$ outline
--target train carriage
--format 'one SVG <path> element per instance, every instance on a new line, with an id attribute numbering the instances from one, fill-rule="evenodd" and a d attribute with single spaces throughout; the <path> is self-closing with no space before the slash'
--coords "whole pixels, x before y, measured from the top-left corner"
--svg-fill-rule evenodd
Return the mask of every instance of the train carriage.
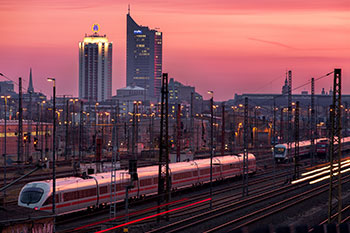
<path id="1" fill-rule="evenodd" d="M 78 177 L 74 177 L 60 178 L 56 180 L 56 192 L 55 201 L 57 214 L 64 214 L 89 208 L 94 208 L 110 203 L 110 191 L 111 173 L 100 173 L 98 174 L 89 176 L 84 178 Z M 180 189 L 208 182 L 210 181 L 210 159 L 201 159 L 192 161 L 175 163 L 169 164 L 169 173 L 173 189 Z M 52 211 L 52 180 L 41 181 L 28 183 L 22 188 L 18 200 L 18 205 L 39 210 Z M 158 190 L 158 166 L 151 166 L 138 169 L 138 180 L 133 183 L 133 187 L 129 191 L 129 198 L 135 197 L 139 198 L 143 196 L 156 194 Z M 243 155 L 230 155 L 213 158 L 213 181 L 242 175 L 243 167 Z M 116 175 L 117 191 L 116 200 L 121 201 L 125 199 L 126 186 L 130 184 L 130 175 L 124 170 L 117 170 Z M 254 154 L 248 154 L 249 173 L 256 173 L 256 162 Z"/>
<path id="2" fill-rule="evenodd" d="M 293 142 L 290 146 L 290 151 L 288 154 L 288 145 L 287 143 L 275 145 L 274 150 L 274 158 L 276 162 L 287 162 L 291 160 L 292 160 L 295 155 L 295 143 Z M 316 152 L 317 156 L 321 156 L 321 158 L 325 158 L 326 157 L 328 153 L 329 143 L 329 139 L 327 138 L 320 138 L 315 140 L 316 150 Z M 311 144 L 310 140 L 305 140 L 307 141 L 303 141 L 299 142 L 299 156 L 304 156 L 309 155 L 311 148 Z M 341 139 L 342 141 L 342 146 L 341 150 L 343 151 L 350 150 L 350 137 L 345 137 Z"/>

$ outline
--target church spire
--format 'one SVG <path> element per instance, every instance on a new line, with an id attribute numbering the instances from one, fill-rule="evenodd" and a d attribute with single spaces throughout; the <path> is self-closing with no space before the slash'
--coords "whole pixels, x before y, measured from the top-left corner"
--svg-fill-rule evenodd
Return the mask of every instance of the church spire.
<path id="1" fill-rule="evenodd" d="M 34 93 L 34 91 L 32 79 L 32 68 L 30 68 L 30 72 L 29 83 L 27 92 L 30 93 Z"/>

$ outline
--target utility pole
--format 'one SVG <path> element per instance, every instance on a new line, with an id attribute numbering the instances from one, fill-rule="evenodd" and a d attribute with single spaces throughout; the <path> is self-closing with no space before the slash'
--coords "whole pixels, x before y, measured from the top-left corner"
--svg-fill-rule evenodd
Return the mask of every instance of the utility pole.
<path id="1" fill-rule="evenodd" d="M 190 137 L 191 141 L 190 146 L 191 144 L 192 153 L 196 152 L 195 151 L 195 138 L 194 121 L 194 94 L 195 93 L 191 92 L 191 107 L 190 112 L 191 110 L 190 119 L 190 135 L 191 135 Z M 197 143 L 198 145 L 198 142 Z"/>
<path id="2" fill-rule="evenodd" d="M 22 157 L 22 152 L 23 134 L 23 118 L 22 114 L 23 110 L 22 103 L 22 79 L 23 78 L 19 77 L 19 98 L 18 119 L 18 130 L 17 153 L 17 161 L 19 162 L 23 162 Z"/>
<path id="3" fill-rule="evenodd" d="M 44 126 L 43 121 L 44 117 L 42 116 L 44 116 L 43 111 L 44 103 L 47 101 L 42 101 L 41 103 L 41 107 L 40 118 L 41 118 L 40 122 L 41 126 L 41 131 L 40 129 L 41 133 L 40 132 L 41 136 L 41 152 L 40 150 L 41 156 L 41 161 L 43 161 L 44 147 Z"/>
<path id="4" fill-rule="evenodd" d="M 284 114 L 284 109 L 285 108 L 281 107 L 281 111 L 280 124 L 280 143 L 284 143 L 284 116 L 283 118 Z"/>
<path id="5" fill-rule="evenodd" d="M 158 182 L 158 206 L 157 213 L 160 213 L 160 206 L 163 201 L 165 195 L 166 202 L 169 203 L 171 193 L 170 192 L 169 165 L 169 149 L 168 136 L 169 138 L 168 131 L 168 73 L 163 73 L 162 77 L 161 98 L 161 115 L 160 124 L 159 155 L 159 159 Z M 169 206 L 167 204 L 165 208 L 167 212 L 169 210 Z M 166 183 L 166 189 L 164 193 L 164 183 Z M 166 217 L 167 221 L 169 218 L 168 213 Z M 160 218 L 157 218 L 158 223 L 159 222 Z"/>
<path id="6" fill-rule="evenodd" d="M 343 133 L 343 134 L 345 138 L 348 134 L 347 135 L 348 127 L 348 120 L 349 122 L 348 117 L 348 111 L 349 113 L 348 108 L 348 102 L 345 102 L 345 114 L 344 125 L 344 129 L 345 129 Z"/>
<path id="7" fill-rule="evenodd" d="M 181 144 L 180 142 L 181 138 L 181 106 L 182 105 L 178 104 L 177 109 L 177 127 L 176 132 L 177 130 L 176 145 L 176 162 L 180 162 Z"/>
<path id="8" fill-rule="evenodd" d="M 79 155 L 79 161 L 78 168 L 80 168 L 80 164 L 82 160 L 82 139 L 83 123 L 83 102 L 84 101 L 80 100 L 80 112 L 79 129 L 79 152 L 78 157 Z"/>
<path id="9" fill-rule="evenodd" d="M 276 106 L 276 101 L 274 97 L 273 108 L 273 161 L 274 169 L 274 173 L 273 177 L 274 183 L 275 185 L 275 172 L 276 168 L 275 153 L 276 137 L 276 109 L 277 111 Z"/>
<path id="10" fill-rule="evenodd" d="M 295 127 L 295 144 L 294 153 L 295 151 L 294 158 L 294 179 L 300 178 L 299 177 L 299 101 L 296 102 L 295 117 L 294 121 Z"/>
<path id="11" fill-rule="evenodd" d="M 337 215 L 338 223 L 339 225 L 341 223 L 342 199 L 341 173 L 341 110 L 341 69 L 334 69 L 333 99 L 333 103 L 331 107 L 331 132 L 330 155 L 330 175 L 329 192 L 328 215 L 328 223 L 332 223 L 332 217 L 335 213 Z M 333 206 L 333 198 L 337 199 L 336 200 L 336 204 Z"/>
<path id="12" fill-rule="evenodd" d="M 116 210 L 117 190 L 117 184 L 116 173 L 117 167 L 116 169 L 117 158 L 119 153 L 118 152 L 119 148 L 118 147 L 118 138 L 117 133 L 118 135 L 117 127 L 118 121 L 119 107 L 119 100 L 117 100 L 117 105 L 115 113 L 113 117 L 113 134 L 112 142 L 113 148 L 112 152 L 111 181 L 110 202 L 110 218 L 115 218 L 116 216 Z"/>
<path id="13" fill-rule="evenodd" d="M 54 216 L 54 224 L 53 228 L 54 228 L 53 232 L 55 232 L 55 225 L 56 205 L 56 172 L 55 168 L 56 164 L 56 154 L 55 156 L 56 148 L 56 90 L 55 79 L 53 78 L 48 78 L 47 80 L 51 82 L 53 82 L 53 110 L 52 108 L 53 116 L 53 137 L 52 156 L 52 161 L 53 171 L 52 169 L 53 174 L 52 189 L 53 189 L 52 194 L 52 212 Z"/>
<path id="14" fill-rule="evenodd" d="M 311 133 L 310 137 L 311 143 L 311 165 L 312 167 L 315 161 L 315 125 L 316 124 L 315 119 L 315 113 L 314 96 L 314 78 L 312 78 L 311 81 L 311 128 Z"/>
<path id="15" fill-rule="evenodd" d="M 221 143 L 221 156 L 224 156 L 225 150 L 225 105 L 226 104 L 222 103 L 222 128 Z"/>
<path id="16" fill-rule="evenodd" d="M 214 133 L 213 129 L 214 125 L 214 104 L 213 95 L 213 91 L 208 91 L 209 94 L 211 94 L 210 105 L 211 112 L 210 129 L 210 209 L 212 209 L 212 188 L 213 172 L 213 168 L 214 144 Z"/>
<path id="17" fill-rule="evenodd" d="M 134 101 L 133 106 L 133 111 L 132 128 L 132 156 L 135 160 L 136 158 L 136 154 L 135 150 L 136 144 L 136 117 L 137 119 L 136 114 L 137 114 L 136 111 L 136 101 Z"/>
<path id="18" fill-rule="evenodd" d="M 254 136 L 254 140 L 253 141 L 255 150 L 257 151 L 258 147 L 257 137 L 258 133 L 258 125 L 257 112 L 258 106 L 255 106 L 254 111 L 254 124 L 255 130 L 253 136 Z"/>
<path id="19" fill-rule="evenodd" d="M 287 115 L 288 137 L 288 156 L 290 159 L 291 155 L 291 147 L 292 135 L 290 132 L 292 131 L 292 127 L 291 123 L 292 119 L 292 72 L 290 69 L 288 72 L 288 110 Z"/>
<path id="20" fill-rule="evenodd" d="M 3 177 L 4 183 L 4 187 L 6 186 L 6 182 L 7 182 L 6 178 L 7 172 L 7 106 L 8 98 L 10 98 L 10 96 L 1 96 L 1 98 L 4 98 L 5 104 L 5 108 L 4 125 L 4 154 L 3 152 L 4 160 L 4 179 Z M 4 199 L 6 199 L 6 189 L 4 189 Z"/>
<path id="21" fill-rule="evenodd" d="M 76 137 L 76 129 L 75 131 L 76 126 L 75 107 L 76 99 L 71 99 L 70 101 L 74 102 L 73 103 L 72 121 L 72 129 L 71 127 L 72 135 L 71 140 L 73 156 L 73 164 L 75 164 L 76 160 L 76 147 L 75 149 L 76 139 L 75 141 Z"/>
<path id="22" fill-rule="evenodd" d="M 65 128 L 65 159 L 67 162 L 68 158 L 68 152 L 69 136 L 69 99 L 67 99 L 66 102 L 66 111 Z"/>
<path id="23" fill-rule="evenodd" d="M 155 113 L 153 113 L 153 104 L 151 104 L 150 107 L 150 123 L 149 128 L 150 138 L 149 142 L 150 140 L 150 145 L 149 145 L 151 152 L 153 158 L 154 155 L 154 134 L 153 130 L 154 124 L 154 117 Z"/>
<path id="24" fill-rule="evenodd" d="M 28 127 L 27 133 L 28 137 L 27 146 L 27 157 L 26 155 L 27 160 L 29 160 L 29 156 L 31 156 L 31 150 L 30 152 L 31 146 L 31 142 L 32 136 L 31 138 L 32 130 L 32 91 L 28 91 L 29 95 L 29 116 Z"/>
<path id="25" fill-rule="evenodd" d="M 119 138 L 118 134 L 119 130 L 118 123 L 119 125 L 119 100 L 117 100 L 116 112 L 115 127 L 115 143 L 117 155 L 116 154 L 117 158 L 116 157 L 117 161 L 120 161 L 119 154 Z"/>
<path id="26" fill-rule="evenodd" d="M 248 122 L 248 99 L 249 98 L 245 97 L 244 112 L 244 139 L 243 137 L 244 143 L 243 162 L 243 185 L 242 196 L 248 196 L 248 131 L 249 127 Z"/>

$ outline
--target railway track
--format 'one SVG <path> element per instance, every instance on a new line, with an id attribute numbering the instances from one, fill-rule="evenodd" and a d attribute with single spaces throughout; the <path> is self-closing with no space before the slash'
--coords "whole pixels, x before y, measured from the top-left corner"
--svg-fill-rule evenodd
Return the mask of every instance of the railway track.
<path id="1" fill-rule="evenodd" d="M 283 168 L 282 170 L 276 171 L 276 176 L 274 181 L 273 174 L 269 174 L 272 170 L 267 171 L 260 175 L 259 178 L 251 178 L 249 184 L 250 186 L 257 185 L 259 186 L 250 188 L 251 194 L 260 193 L 266 190 L 270 189 L 271 186 L 279 186 L 285 184 L 285 177 L 290 173 L 290 169 Z M 243 188 L 241 183 L 229 187 L 225 187 L 221 189 L 213 191 L 214 196 L 227 193 L 229 191 L 236 190 L 238 191 L 233 196 L 220 198 L 213 200 L 215 206 L 221 206 L 226 205 L 234 200 L 237 200 L 241 198 L 240 188 Z M 174 204 L 169 207 L 175 208 L 181 205 L 188 203 L 208 197 L 209 193 L 208 191 L 201 194 L 195 195 L 190 196 L 187 201 L 182 202 Z M 156 207 L 150 211 L 136 211 L 138 214 L 131 213 L 131 219 L 139 218 L 143 217 L 151 212 L 156 210 Z M 57 225 L 63 225 L 68 224 L 73 221 L 74 222 L 79 221 L 79 219 L 84 219 L 88 216 L 84 215 L 79 217 L 71 218 L 67 221 L 59 221 Z M 201 206 L 194 207 L 187 211 L 193 210 L 193 213 L 200 211 L 208 211 L 205 203 L 201 205 L 203 209 L 197 208 Z M 89 216 L 93 216 L 99 214 L 105 214 L 109 211 L 107 210 L 97 212 L 89 214 Z M 124 222 L 124 216 L 119 216 L 118 219 Z M 136 202 L 131 205 L 135 206 L 142 203 Z M 175 213 L 172 218 L 178 217 Z M 116 221 L 118 222 L 115 222 L 116 224 L 120 221 Z M 70 232 L 69 230 L 64 232 Z M 152 200 L 147 200 L 150 202 Z"/>
<path id="2" fill-rule="evenodd" d="M 231 204 L 231 205 L 222 207 L 197 215 L 179 221 L 150 231 L 147 233 L 164 232 L 184 232 L 194 228 L 199 225 L 217 219 L 220 217 L 231 214 L 239 210 L 275 197 L 282 194 L 294 191 L 292 190 L 307 186 L 306 182 L 305 184 L 296 185 L 290 185 L 259 195 L 242 200 Z M 274 214 L 278 213 L 299 203 L 303 202 L 323 193 L 328 191 L 328 183 L 324 184 L 282 200 L 254 210 L 245 215 L 237 216 L 232 220 L 227 221 L 224 223 L 211 228 L 209 227 L 203 231 L 207 233 L 216 232 L 225 232 L 234 230 L 248 226 Z M 346 183 L 350 181 L 350 176 L 345 176 L 343 183 Z"/>

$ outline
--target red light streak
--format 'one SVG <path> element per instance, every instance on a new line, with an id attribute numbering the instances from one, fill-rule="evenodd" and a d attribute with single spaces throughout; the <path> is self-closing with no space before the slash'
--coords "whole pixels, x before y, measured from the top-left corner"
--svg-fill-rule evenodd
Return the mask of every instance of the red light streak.
<path id="1" fill-rule="evenodd" d="M 182 202 L 188 200 L 188 198 L 185 198 L 167 203 L 157 206 L 156 206 L 141 210 L 130 213 L 129 216 L 131 216 L 140 213 L 155 209 L 159 208 L 157 207 L 162 207 L 168 205 L 174 204 L 175 203 Z M 107 222 L 121 218 L 125 217 L 125 215 L 120 215 L 122 216 L 117 216 L 117 217 L 104 220 L 99 221 L 94 223 L 88 224 L 74 229 L 74 231 L 80 230 L 85 228 L 93 226 Z"/>
<path id="2" fill-rule="evenodd" d="M 162 212 L 158 214 L 156 214 L 139 219 L 127 222 L 128 223 L 121 224 L 114 227 L 113 227 L 103 230 L 95 232 L 96 233 L 101 233 L 105 232 L 118 228 L 128 225 L 138 222 L 148 219 L 152 218 L 172 212 L 179 210 L 195 205 L 205 202 L 212 200 L 210 199 L 212 198 L 209 198 L 193 203 L 180 207 L 170 210 Z"/>

